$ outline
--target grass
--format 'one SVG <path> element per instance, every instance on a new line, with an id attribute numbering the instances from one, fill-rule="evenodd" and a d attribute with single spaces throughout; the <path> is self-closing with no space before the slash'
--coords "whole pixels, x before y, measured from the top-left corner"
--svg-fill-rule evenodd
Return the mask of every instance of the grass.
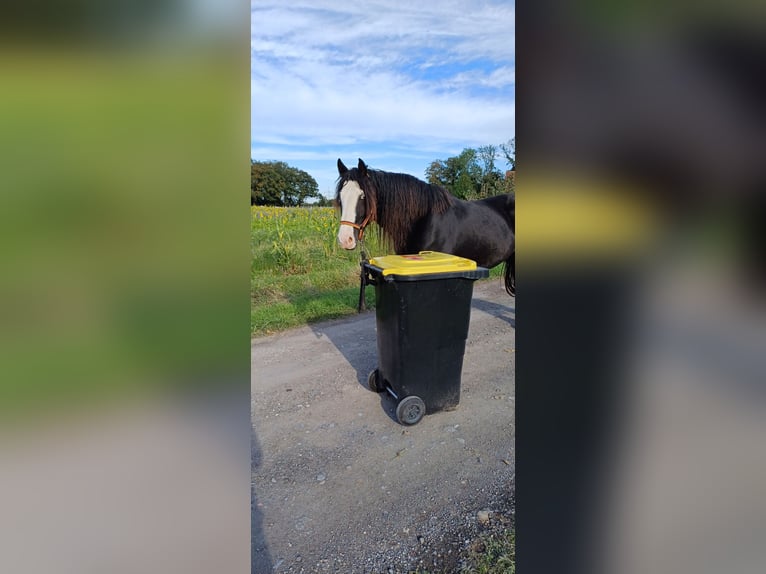
<path id="1" fill-rule="evenodd" d="M 499 533 L 493 533 L 479 538 L 473 546 L 469 553 L 467 566 L 461 570 L 461 574 L 515 574 L 515 532 L 511 530 L 505 530 Z"/>
<path id="2" fill-rule="evenodd" d="M 323 320 L 341 317 L 356 313 L 359 289 L 360 256 L 358 250 L 347 251 L 339 247 L 336 240 L 339 218 L 333 208 L 306 207 L 302 208 L 262 207 L 254 206 L 251 211 L 251 336 L 262 336 L 293 327 Z M 364 237 L 369 256 L 381 255 L 391 252 L 378 240 L 373 223 Z M 374 307 L 374 291 L 368 287 L 365 299 L 369 308 Z M 491 271 L 490 278 L 500 277 L 503 268 L 499 266 Z"/>
<path id="3" fill-rule="evenodd" d="M 251 334 L 256 337 L 308 323 L 355 313 L 358 297 L 360 256 L 358 251 L 349 252 L 339 247 L 335 238 L 337 232 L 338 218 L 333 208 L 299 208 L 253 207 L 251 233 Z M 373 236 L 365 240 L 370 254 L 380 253 L 381 249 Z M 374 302 L 373 293 L 369 289 L 365 299 L 371 306 Z"/>
<path id="4" fill-rule="evenodd" d="M 37 46 L 22 44 L 0 55 L 0 147 L 4 159 L 0 200 L 0 254 L 3 261 L 0 300 L 0 433 L 11 427 L 34 428 L 137 395 L 182 391 L 188 397 L 190 380 L 217 389 L 222 381 L 242 381 L 230 372 L 248 364 L 243 286 L 249 257 L 240 235 L 248 215 L 240 203 L 248 171 L 242 171 L 240 137 L 232 137 L 231 125 L 240 125 L 241 71 L 231 54 L 180 50 L 91 50 L 83 45 Z"/>
<path id="5" fill-rule="evenodd" d="M 482 534 L 473 540 L 463 559 L 465 564 L 460 570 L 460 574 L 516 574 L 515 547 L 515 530 L 507 528 L 500 531 L 490 532 Z M 409 571 L 409 574 L 438 574 L 429 570 L 418 569 Z"/>

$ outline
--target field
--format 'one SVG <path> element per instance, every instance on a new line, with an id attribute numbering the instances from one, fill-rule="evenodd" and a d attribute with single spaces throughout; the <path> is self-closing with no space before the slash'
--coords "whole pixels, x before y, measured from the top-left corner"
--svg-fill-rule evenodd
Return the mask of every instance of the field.
<path id="1" fill-rule="evenodd" d="M 336 240 L 339 219 L 334 209 L 317 207 L 301 208 L 253 207 L 251 234 L 251 333 L 255 336 L 267 334 L 305 323 L 347 315 L 355 312 L 358 298 L 360 256 L 358 251 L 348 252 L 339 247 Z M 370 253 L 379 253 L 379 248 L 373 233 L 366 242 Z M 375 300 L 372 290 L 368 289 L 367 301 L 371 306 Z"/>
<path id="2" fill-rule="evenodd" d="M 352 314 L 356 312 L 359 288 L 359 251 L 345 251 L 335 241 L 340 217 L 333 208 L 307 207 L 299 208 L 251 207 L 251 335 L 256 336 L 268 334 L 303 324 Z M 373 223 L 364 236 L 369 256 L 386 254 L 390 252 L 378 239 Z M 374 307 L 374 291 L 368 287 L 365 299 L 369 307 Z M 500 276 L 503 267 L 499 266 L 491 271 L 491 278 Z"/>

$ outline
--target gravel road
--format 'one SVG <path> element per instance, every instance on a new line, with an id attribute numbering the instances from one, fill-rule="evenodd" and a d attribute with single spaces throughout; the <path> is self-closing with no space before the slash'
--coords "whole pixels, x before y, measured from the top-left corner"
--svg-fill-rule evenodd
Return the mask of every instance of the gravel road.
<path id="1" fill-rule="evenodd" d="M 406 572 L 419 567 L 448 573 L 459 569 L 459 555 L 479 531 L 512 521 L 514 471 L 515 303 L 496 280 L 475 283 L 470 326 L 462 374 L 461 401 L 457 410 L 428 415 L 415 426 L 405 427 L 395 421 L 394 400 L 367 390 L 367 375 L 376 365 L 376 332 L 374 311 L 347 319 L 320 323 L 252 341 L 252 495 L 253 572 L 330 573 Z"/>

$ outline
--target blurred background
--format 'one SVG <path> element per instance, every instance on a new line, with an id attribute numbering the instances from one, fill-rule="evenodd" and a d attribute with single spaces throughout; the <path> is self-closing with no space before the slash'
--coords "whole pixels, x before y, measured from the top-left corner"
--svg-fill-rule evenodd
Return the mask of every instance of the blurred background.
<path id="1" fill-rule="evenodd" d="M 203 572 L 245 570 L 249 564 L 249 182 L 249 5 L 238 0 L 83 2 L 13 2 L 3 5 L 0 23 L 0 417 L 0 570 L 7 572 Z"/>
<path id="2" fill-rule="evenodd" d="M 250 543 L 249 298 L 248 203 L 249 122 L 248 5 L 238 1 L 11 2 L 3 5 L 0 27 L 0 509 L 0 569 L 4 572 L 199 572 L 247 570 Z M 763 241 L 766 47 L 763 9 L 751 3 L 543 2 L 517 2 L 517 182 L 519 253 L 517 365 L 517 563 L 520 572 L 762 572 L 766 563 L 766 423 Z"/>
<path id="3" fill-rule="evenodd" d="M 517 229 L 518 235 L 517 484 L 517 559 L 519 572 L 761 572 L 766 566 L 766 332 L 763 224 L 766 175 L 766 43 L 764 10 L 751 3 L 586 2 L 517 3 Z"/>

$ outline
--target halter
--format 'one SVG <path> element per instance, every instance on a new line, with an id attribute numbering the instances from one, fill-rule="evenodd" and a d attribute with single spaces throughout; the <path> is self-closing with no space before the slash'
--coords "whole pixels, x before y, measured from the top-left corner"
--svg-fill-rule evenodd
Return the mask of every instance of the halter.
<path id="1" fill-rule="evenodd" d="M 358 230 L 358 238 L 360 258 L 360 287 L 358 305 L 358 312 L 360 313 L 366 309 L 365 298 L 365 287 L 367 283 L 365 268 L 368 258 L 364 244 L 364 231 L 369 222 L 374 219 L 375 206 L 374 202 L 366 203 L 366 214 L 360 225 L 352 221 L 341 220 L 340 225 L 346 225 Z M 363 192 L 359 199 L 364 199 L 364 192 Z"/>
<path id="2" fill-rule="evenodd" d="M 358 230 L 358 241 L 363 241 L 363 237 L 365 228 L 368 224 L 371 219 L 371 214 L 367 214 L 361 224 L 355 224 L 357 223 L 341 220 L 340 225 L 347 225 L 353 228 Z"/>
<path id="3" fill-rule="evenodd" d="M 341 220 L 340 225 L 346 225 L 350 226 L 358 231 L 358 241 L 363 242 L 364 231 L 366 227 L 373 218 L 373 209 L 370 209 L 370 205 L 366 203 L 366 213 L 364 218 L 361 224 L 344 220 Z M 364 194 L 363 192 L 359 199 L 364 199 Z"/>

